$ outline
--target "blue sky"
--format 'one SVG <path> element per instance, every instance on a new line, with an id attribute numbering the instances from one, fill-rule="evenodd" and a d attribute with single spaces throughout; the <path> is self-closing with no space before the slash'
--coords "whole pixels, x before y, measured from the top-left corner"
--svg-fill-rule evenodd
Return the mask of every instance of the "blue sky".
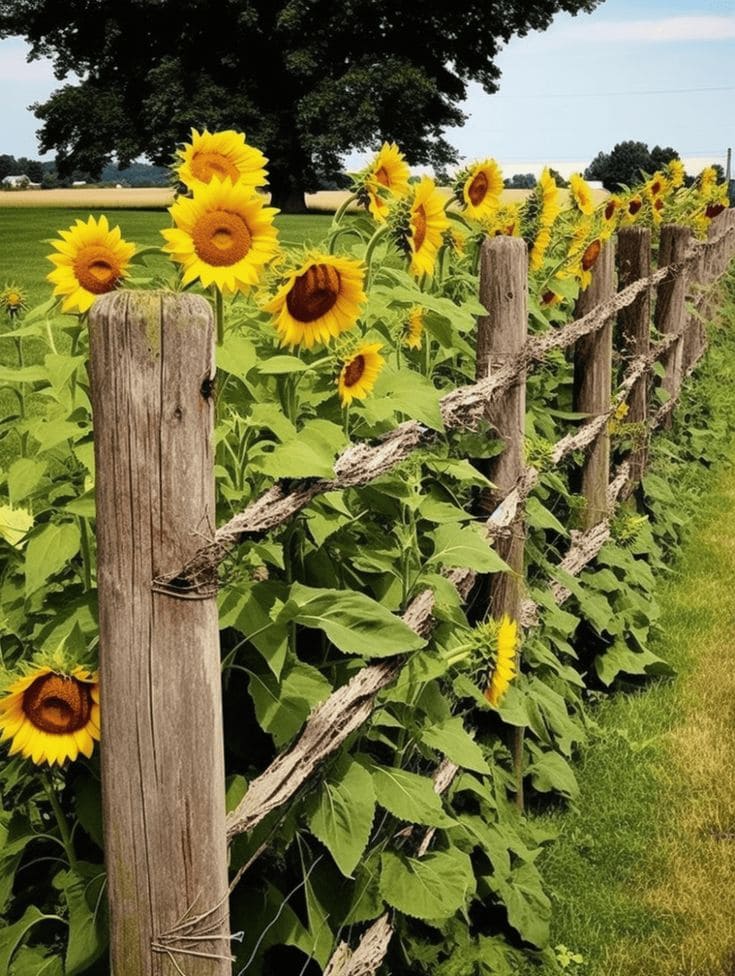
<path id="1" fill-rule="evenodd" d="M 528 162 L 586 162 L 602 149 L 629 138 L 676 147 L 683 156 L 720 158 L 735 138 L 735 0 L 606 0 L 592 15 L 558 16 L 549 31 L 511 40 L 497 62 L 503 73 L 498 94 L 489 97 L 479 86 L 471 86 L 465 109 L 471 117 L 463 128 L 451 130 L 447 136 L 465 158 L 493 155 L 511 170 Z M 0 40 L 0 152 L 38 156 L 35 131 L 39 124 L 27 107 L 32 101 L 44 99 L 58 85 L 47 62 L 25 63 L 26 46 L 21 39 Z"/>

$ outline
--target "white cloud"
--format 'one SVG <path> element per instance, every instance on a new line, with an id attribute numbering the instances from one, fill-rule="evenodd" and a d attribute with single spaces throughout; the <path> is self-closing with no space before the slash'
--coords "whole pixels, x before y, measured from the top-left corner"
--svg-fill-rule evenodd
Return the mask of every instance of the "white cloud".
<path id="1" fill-rule="evenodd" d="M 656 43 L 718 41 L 735 39 L 735 16 L 704 16 L 675 16 L 657 19 L 617 21 L 580 22 L 565 26 L 554 32 L 555 39 L 559 41 L 581 43 L 629 43 L 633 42 Z"/>

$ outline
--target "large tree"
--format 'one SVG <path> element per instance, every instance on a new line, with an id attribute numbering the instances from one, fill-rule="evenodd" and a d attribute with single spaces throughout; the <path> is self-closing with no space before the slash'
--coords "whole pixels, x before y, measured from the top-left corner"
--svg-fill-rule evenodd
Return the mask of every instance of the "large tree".
<path id="1" fill-rule="evenodd" d="M 81 169 L 96 174 L 113 155 L 123 165 L 143 155 L 155 163 L 168 162 L 176 143 L 186 138 L 190 126 L 238 127 L 269 156 L 271 187 L 277 204 L 298 207 L 302 192 L 339 171 L 341 157 L 351 149 L 367 149 L 384 139 L 398 141 L 412 162 L 442 165 L 454 161 L 457 155 L 442 135 L 445 128 L 465 122 L 461 107 L 469 81 L 479 82 L 488 93 L 496 90 L 499 73 L 494 61 L 501 44 L 514 35 L 547 28 L 557 11 L 591 11 L 601 0 L 420 0 L 140 0 L 0 0 L 0 36 L 21 35 L 31 44 L 32 57 L 51 56 L 60 82 L 74 72 L 82 81 L 65 84 L 34 109 L 43 124 L 39 134 L 42 151 L 56 150 L 59 170 Z"/>
<path id="2" fill-rule="evenodd" d="M 584 175 L 588 179 L 601 181 L 606 189 L 614 192 L 622 185 L 630 186 L 639 182 L 643 173 L 651 174 L 673 159 L 678 159 L 679 155 L 673 148 L 656 146 L 650 151 L 647 144 L 639 141 L 628 140 L 617 144 L 609 153 L 600 152 L 586 169 Z"/>

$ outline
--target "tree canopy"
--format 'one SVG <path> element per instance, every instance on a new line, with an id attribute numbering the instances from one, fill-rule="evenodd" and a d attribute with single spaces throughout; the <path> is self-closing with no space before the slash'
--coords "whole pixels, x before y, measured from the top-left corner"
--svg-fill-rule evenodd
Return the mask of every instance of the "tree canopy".
<path id="1" fill-rule="evenodd" d="M 80 169 L 96 174 L 113 156 L 124 165 L 143 155 L 156 164 L 168 162 L 176 144 L 187 137 L 191 126 L 240 129 L 269 156 L 271 187 L 277 204 L 296 203 L 302 192 L 337 173 L 346 152 L 371 148 L 383 140 L 398 142 L 412 162 L 443 166 L 456 160 L 456 152 L 442 135 L 445 129 L 466 121 L 460 106 L 470 81 L 479 82 L 488 93 L 496 90 L 500 72 L 494 62 L 500 46 L 514 35 L 547 28 L 556 12 L 592 11 L 601 0 L 462 0 L 451 5 L 439 0 L 224 0 L 214 6 L 209 0 L 71 0 L 0 0 L 0 36 L 21 35 L 30 43 L 32 56 L 50 56 L 60 82 L 72 72 L 82 80 L 69 81 L 33 109 L 43 124 L 39 132 L 42 152 L 56 150 L 59 170 Z"/>
<path id="2" fill-rule="evenodd" d="M 640 181 L 642 173 L 652 173 L 673 159 L 679 159 L 679 153 L 671 147 L 663 148 L 657 145 L 650 151 L 647 144 L 639 141 L 628 140 L 617 144 L 609 153 L 599 152 L 584 172 L 586 179 L 601 181 L 607 190 L 616 191 L 622 185 L 630 186 Z"/>

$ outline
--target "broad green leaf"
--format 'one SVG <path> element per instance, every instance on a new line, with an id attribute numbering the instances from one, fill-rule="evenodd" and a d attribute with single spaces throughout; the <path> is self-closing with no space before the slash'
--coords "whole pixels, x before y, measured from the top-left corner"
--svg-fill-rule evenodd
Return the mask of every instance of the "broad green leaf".
<path id="1" fill-rule="evenodd" d="M 312 420 L 307 422 L 294 438 L 276 446 L 272 452 L 264 455 L 259 459 L 257 466 L 262 472 L 274 478 L 290 478 L 317 477 L 332 478 L 334 474 L 334 462 L 339 452 L 346 443 L 342 427 L 325 420 Z"/>
<path id="2" fill-rule="evenodd" d="M 288 586 L 278 581 L 266 581 L 248 586 L 242 590 L 233 588 L 224 590 L 220 605 L 220 628 L 233 627 L 253 644 L 263 657 L 276 679 L 280 677 L 286 658 L 288 646 L 288 622 L 276 620 L 284 604 Z"/>
<path id="3" fill-rule="evenodd" d="M 4 913 L 12 894 L 16 871 L 23 856 L 27 845 L 35 835 L 27 818 L 16 810 L 13 814 L 0 813 L 0 913 Z"/>
<path id="4" fill-rule="evenodd" d="M 406 915 L 416 918 L 435 920 L 448 918 L 464 907 L 476 888 L 472 866 L 468 856 L 455 848 L 445 852 L 433 852 L 421 859 L 403 856 L 390 851 L 382 853 L 381 893 L 386 902 Z"/>
<path id="5" fill-rule="evenodd" d="M 279 375 L 298 372 L 304 372 L 310 369 L 310 366 L 297 356 L 285 355 L 276 355 L 258 363 L 258 370 L 261 374 L 268 375 Z"/>
<path id="6" fill-rule="evenodd" d="M 69 931 L 65 961 L 65 976 L 80 976 L 105 951 L 108 939 L 103 897 L 99 898 L 104 884 L 104 870 L 99 866 L 79 862 L 79 872 L 70 870 L 57 875 L 54 882 L 62 891 L 67 905 L 69 924 Z"/>
<path id="7" fill-rule="evenodd" d="M 80 531 L 76 523 L 65 522 L 60 524 L 48 523 L 33 533 L 28 541 L 25 564 L 25 587 L 26 597 L 30 596 L 50 578 L 66 567 L 71 559 L 78 553 L 80 546 Z"/>
<path id="8" fill-rule="evenodd" d="M 314 834 L 329 850 L 341 872 L 348 877 L 352 875 L 368 843 L 375 812 L 376 801 L 372 778 L 367 769 L 346 757 L 335 766 L 310 799 L 307 809 L 310 828 Z"/>
<path id="9" fill-rule="evenodd" d="M 478 744 L 468 733 L 465 729 L 461 718 L 455 717 L 421 731 L 421 741 L 428 746 L 440 752 L 453 762 L 464 768 L 480 772 L 487 773 L 491 771 Z"/>
<path id="10" fill-rule="evenodd" d="M 85 360 L 85 356 L 68 356 L 50 353 L 46 355 L 44 361 L 50 382 L 54 389 L 60 389 L 64 387 L 78 368 L 84 364 Z"/>
<path id="11" fill-rule="evenodd" d="M 620 641 L 617 641 L 601 655 L 595 658 L 595 669 L 600 680 L 608 687 L 619 674 L 638 675 L 671 675 L 675 673 L 673 668 L 662 659 L 648 650 L 633 650 Z"/>
<path id="12" fill-rule="evenodd" d="M 74 514 L 87 519 L 94 519 L 96 516 L 96 498 L 94 489 L 93 489 L 64 504 L 63 509 L 67 512 Z"/>
<path id="13" fill-rule="evenodd" d="M 226 787 L 226 809 L 228 813 L 235 809 L 247 792 L 247 780 L 241 774 L 235 774 L 227 778 Z"/>
<path id="14" fill-rule="evenodd" d="M 549 529 L 558 532 L 564 536 L 568 536 L 568 531 L 556 517 L 541 503 L 537 497 L 531 495 L 526 502 L 526 510 L 530 525 L 535 528 Z"/>
<path id="15" fill-rule="evenodd" d="M 510 567 L 493 551 L 484 535 L 482 528 L 476 524 L 461 526 L 454 524 L 440 526 L 428 535 L 433 542 L 434 551 L 428 562 L 450 567 L 459 567 L 472 569 L 479 572 L 490 573 L 510 571 Z"/>
<path id="16" fill-rule="evenodd" d="M 47 954 L 44 948 L 21 946 L 15 955 L 10 972 L 12 976 L 64 976 L 63 960 L 61 956 Z"/>
<path id="17" fill-rule="evenodd" d="M 435 792 L 431 778 L 397 768 L 376 765 L 370 768 L 377 802 L 400 820 L 437 827 L 451 827 L 456 822 L 444 812 L 440 796 Z"/>
<path id="18" fill-rule="evenodd" d="M 355 591 L 311 588 L 296 582 L 291 588 L 289 599 L 284 612 L 294 621 L 304 626 L 322 629 L 333 644 L 343 652 L 362 655 L 366 657 L 384 657 L 416 650 L 427 643 L 402 621 L 374 600 Z"/>
<path id="19" fill-rule="evenodd" d="M 61 443 L 68 440 L 74 441 L 87 435 L 89 431 L 89 425 L 80 426 L 76 423 L 63 420 L 53 420 L 35 423 L 30 429 L 33 437 L 39 442 L 39 452 L 46 452 Z"/>
<path id="20" fill-rule="evenodd" d="M 0 510 L 0 537 L 16 548 L 20 546 L 25 538 L 29 529 L 34 525 L 33 515 L 24 509 L 15 509 L 7 505 L 1 505 Z"/>
<path id="21" fill-rule="evenodd" d="M 217 368 L 233 375 L 244 381 L 248 373 L 257 362 L 257 352 L 253 343 L 243 336 L 235 332 L 226 331 L 223 345 L 217 347 Z"/>
<path id="22" fill-rule="evenodd" d="M 49 382 L 48 372 L 44 367 L 39 365 L 22 367 L 8 367 L 0 365 L 0 384 L 11 384 L 41 382 Z"/>
<path id="23" fill-rule="evenodd" d="M 539 947 L 546 945 L 549 937 L 549 923 L 552 905 L 543 890 L 538 872 L 533 864 L 523 864 L 507 880 L 497 875 L 487 879 L 489 885 L 500 897 L 506 908 L 509 923 L 515 928 L 524 940 Z"/>
<path id="24" fill-rule="evenodd" d="M 34 905 L 30 905 L 19 920 L 13 924 L 0 929 L 0 974 L 7 974 L 12 959 L 22 942 L 34 925 L 47 917 Z"/>
<path id="25" fill-rule="evenodd" d="M 102 821 L 102 807 L 100 781 L 89 775 L 84 775 L 76 779 L 74 789 L 75 794 L 74 799 L 76 816 L 83 829 L 102 851 L 104 847 Z"/>
<path id="26" fill-rule="evenodd" d="M 8 471 L 8 487 L 11 505 L 15 507 L 21 501 L 32 494 L 46 471 L 48 464 L 44 461 L 39 461 L 29 458 L 20 458 L 11 465 Z"/>
<path id="27" fill-rule="evenodd" d="M 579 789 L 576 778 L 572 769 L 568 763 L 560 754 L 553 752 L 546 752 L 533 761 L 527 769 L 527 773 L 531 775 L 534 788 L 540 792 L 557 792 L 569 799 L 576 799 L 579 795 Z"/>
<path id="28" fill-rule="evenodd" d="M 395 410 L 409 418 L 417 420 L 434 430 L 443 431 L 444 427 L 439 404 L 441 394 L 428 379 L 421 374 L 407 369 L 398 370 L 387 366 L 382 372 L 376 383 L 374 393 L 375 399 L 386 399 L 392 402 Z"/>
<path id="29" fill-rule="evenodd" d="M 286 666 L 279 682 L 272 674 L 250 674 L 249 691 L 253 701 L 258 721 L 262 728 L 271 734 L 277 747 L 281 747 L 299 731 L 314 706 L 325 700 L 332 691 L 331 683 L 315 668 L 300 661 Z"/>

